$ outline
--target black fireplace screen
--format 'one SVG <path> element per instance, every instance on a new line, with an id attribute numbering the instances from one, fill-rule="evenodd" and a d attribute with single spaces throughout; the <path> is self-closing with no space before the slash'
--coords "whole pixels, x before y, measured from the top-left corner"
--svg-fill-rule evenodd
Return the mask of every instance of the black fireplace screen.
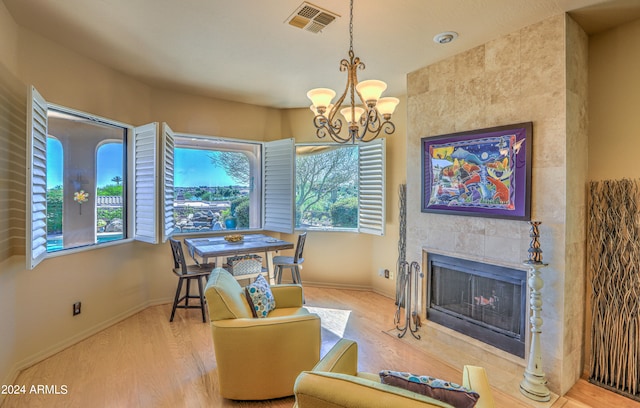
<path id="1" fill-rule="evenodd" d="M 428 256 L 428 301 L 427 318 L 438 323 L 521 357 L 524 356 L 526 276 L 525 271 L 438 255 Z"/>

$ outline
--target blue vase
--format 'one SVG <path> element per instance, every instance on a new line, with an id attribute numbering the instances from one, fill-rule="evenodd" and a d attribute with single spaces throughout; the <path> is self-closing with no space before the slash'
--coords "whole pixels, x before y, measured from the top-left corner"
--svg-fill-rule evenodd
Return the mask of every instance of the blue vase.
<path id="1" fill-rule="evenodd" d="M 237 219 L 234 217 L 230 217 L 225 220 L 225 223 L 226 229 L 236 229 L 237 225 Z"/>

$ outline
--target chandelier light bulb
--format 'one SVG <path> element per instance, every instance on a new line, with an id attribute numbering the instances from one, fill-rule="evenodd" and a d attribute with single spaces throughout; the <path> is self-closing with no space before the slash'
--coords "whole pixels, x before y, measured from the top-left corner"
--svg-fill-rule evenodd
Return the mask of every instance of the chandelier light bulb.
<path id="1" fill-rule="evenodd" d="M 367 80 L 361 82 L 356 85 L 356 89 L 368 106 L 374 106 L 380 97 L 382 93 L 386 90 L 387 86 L 385 82 L 378 80 Z"/>
<path id="2" fill-rule="evenodd" d="M 332 89 L 324 88 L 317 88 L 311 90 L 307 92 L 307 96 L 312 102 L 315 107 L 318 111 L 322 108 L 326 109 L 330 104 L 332 99 L 335 97 L 336 93 Z"/>
<path id="3" fill-rule="evenodd" d="M 360 107 L 356 107 L 353 109 L 355 114 L 355 121 L 352 121 L 352 109 L 351 107 L 348 107 L 341 109 L 340 112 L 345 118 L 348 123 L 357 123 L 364 112 L 364 109 Z"/>

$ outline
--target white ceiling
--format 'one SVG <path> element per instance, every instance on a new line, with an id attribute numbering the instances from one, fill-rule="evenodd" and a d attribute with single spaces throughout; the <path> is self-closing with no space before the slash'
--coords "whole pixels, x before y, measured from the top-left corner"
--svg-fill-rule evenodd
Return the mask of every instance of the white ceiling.
<path id="1" fill-rule="evenodd" d="M 151 85 L 252 104 L 281 108 L 309 106 L 306 90 L 317 87 L 330 87 L 340 92 L 346 84 L 345 74 L 339 71 L 339 61 L 347 57 L 348 45 L 349 0 L 311 0 L 313 4 L 341 15 L 318 35 L 295 28 L 284 22 L 303 0 L 2 0 L 17 24 Z M 358 79 L 382 79 L 390 85 L 385 96 L 405 95 L 407 73 L 481 44 L 505 34 L 563 12 L 574 11 L 579 22 L 589 30 L 603 30 L 614 22 L 639 18 L 640 0 L 396 0 L 354 0 L 354 52 L 367 66 Z M 447 45 L 435 44 L 431 38 L 443 31 L 459 32 L 459 39 Z"/>

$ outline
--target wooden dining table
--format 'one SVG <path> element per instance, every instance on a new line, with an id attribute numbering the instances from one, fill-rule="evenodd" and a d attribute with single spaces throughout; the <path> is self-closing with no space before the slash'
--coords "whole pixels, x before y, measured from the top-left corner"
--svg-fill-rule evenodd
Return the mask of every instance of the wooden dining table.
<path id="1" fill-rule="evenodd" d="M 274 238 L 264 234 L 245 234 L 240 242 L 229 242 L 225 240 L 223 236 L 208 237 L 202 238 L 188 238 L 184 240 L 188 250 L 192 257 L 196 260 L 196 255 L 201 258 L 201 262 L 207 263 L 209 258 L 215 259 L 215 266 L 223 266 L 222 257 L 258 253 L 265 253 L 267 274 L 271 284 L 275 283 L 274 275 L 273 254 L 279 250 L 294 249 L 294 244 L 290 242 Z"/>

